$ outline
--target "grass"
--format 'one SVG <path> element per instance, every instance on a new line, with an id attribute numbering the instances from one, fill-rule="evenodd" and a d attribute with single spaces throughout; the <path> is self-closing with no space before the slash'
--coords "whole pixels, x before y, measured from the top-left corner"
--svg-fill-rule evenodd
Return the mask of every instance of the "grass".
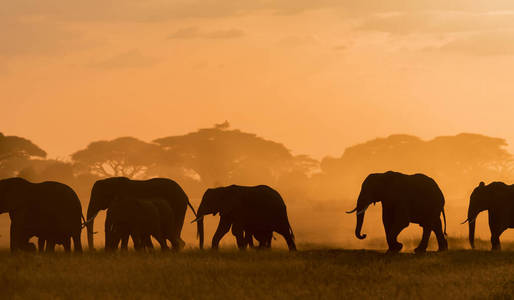
<path id="1" fill-rule="evenodd" d="M 284 250 L 240 252 L 232 248 L 224 249 L 218 252 L 210 251 L 188 250 L 178 253 L 136 253 L 131 251 L 127 253 L 106 254 L 102 251 L 86 252 L 82 255 L 69 255 L 58 253 L 52 255 L 24 254 L 11 255 L 7 250 L 0 252 L 0 299 L 151 299 L 164 298 L 195 299 L 314 299 L 401 298 L 405 299 L 420 298 L 462 299 L 477 298 L 510 299 L 514 293 L 514 253 L 509 251 L 498 252 L 461 250 L 453 250 L 443 253 L 430 252 L 424 255 L 405 254 L 387 255 L 380 251 L 329 249 L 300 246 L 300 251 L 292 254 Z"/>

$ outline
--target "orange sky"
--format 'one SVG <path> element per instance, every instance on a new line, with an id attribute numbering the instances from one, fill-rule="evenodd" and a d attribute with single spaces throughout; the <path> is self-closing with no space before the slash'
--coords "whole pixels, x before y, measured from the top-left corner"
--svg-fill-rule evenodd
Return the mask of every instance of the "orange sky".
<path id="1" fill-rule="evenodd" d="M 514 145 L 514 94 L 512 75 L 514 68 L 514 2 L 501 0 L 455 1 L 429 0 L 410 1 L 296 0 L 168 0 L 100 0 L 80 1 L 58 0 L 0 0 L 0 97 L 3 107 L 0 120 L 0 132 L 29 138 L 49 152 L 50 156 L 63 158 L 94 140 L 130 135 L 147 140 L 170 135 L 181 134 L 228 120 L 233 126 L 285 144 L 296 153 L 310 154 L 318 158 L 327 155 L 340 155 L 346 146 L 377 137 L 397 133 L 408 133 L 427 138 L 464 132 L 474 132 L 505 138 Z"/>

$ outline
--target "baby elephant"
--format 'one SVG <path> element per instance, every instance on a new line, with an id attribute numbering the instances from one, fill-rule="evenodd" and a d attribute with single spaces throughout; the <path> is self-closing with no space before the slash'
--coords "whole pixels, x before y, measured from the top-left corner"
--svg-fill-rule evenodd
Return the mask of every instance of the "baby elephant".
<path id="1" fill-rule="evenodd" d="M 165 200 L 158 198 L 149 198 L 119 197 L 112 202 L 110 207 L 107 212 L 106 223 L 106 250 L 115 250 L 121 239 L 121 249 L 127 249 L 129 235 L 132 239 L 136 250 L 143 250 L 147 248 L 152 248 L 151 235 L 158 241 L 163 251 L 169 249 L 166 242 L 167 226 L 171 221 L 165 217 L 172 218 L 172 212 Z M 165 209 L 165 213 L 160 211 Z"/>
<path id="2" fill-rule="evenodd" d="M 271 248 L 271 241 L 273 237 L 273 232 L 268 230 L 262 231 L 256 231 L 250 232 L 249 230 L 245 229 L 243 225 L 236 223 L 232 224 L 232 234 L 236 237 L 237 245 L 240 250 L 244 250 L 248 245 L 250 248 L 254 248 L 253 241 L 254 237 L 259 243 L 258 249 L 262 249 L 267 248 Z"/>

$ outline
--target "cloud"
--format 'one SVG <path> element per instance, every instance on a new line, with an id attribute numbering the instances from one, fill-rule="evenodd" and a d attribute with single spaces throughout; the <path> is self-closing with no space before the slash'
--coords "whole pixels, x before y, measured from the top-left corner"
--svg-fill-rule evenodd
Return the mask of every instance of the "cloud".
<path id="1" fill-rule="evenodd" d="M 314 36 L 310 35 L 306 35 L 304 36 L 288 36 L 281 39 L 278 43 L 279 46 L 288 47 L 296 47 L 310 45 L 316 44 L 318 43 L 318 39 Z"/>
<path id="2" fill-rule="evenodd" d="M 52 55 L 65 53 L 80 46 L 80 33 L 62 29 L 62 26 L 53 22 L 38 20 L 28 20 L 22 21 L 9 18 L 0 19 L 0 26 L 2 29 L 0 36 L 0 56 L 10 57 L 20 55 Z"/>
<path id="3" fill-rule="evenodd" d="M 332 49 L 335 51 L 343 51 L 348 49 L 348 46 L 344 45 L 336 45 L 338 46 L 334 46 Z"/>
<path id="4" fill-rule="evenodd" d="M 140 51 L 136 49 L 132 49 L 132 50 L 116 55 L 105 60 L 90 65 L 93 67 L 105 69 L 111 69 L 134 68 L 143 68 L 152 66 L 156 64 L 159 60 L 155 58 L 151 57 L 144 56 Z"/>
<path id="5" fill-rule="evenodd" d="M 361 25 L 356 28 L 359 30 L 384 32 L 402 35 L 406 34 L 429 33 L 449 33 L 514 28 L 514 13 L 510 12 L 506 13 L 473 13 L 451 12 L 423 12 L 417 13 L 398 13 L 382 15 L 373 15 L 366 19 Z"/>
<path id="6" fill-rule="evenodd" d="M 179 29 L 175 32 L 168 36 L 169 39 L 191 39 L 195 38 L 214 39 L 231 39 L 243 37 L 245 35 L 244 31 L 237 29 L 218 30 L 205 32 L 196 27 L 188 27 Z"/>
<path id="7" fill-rule="evenodd" d="M 438 47 L 427 48 L 428 51 L 435 51 L 480 56 L 509 56 L 514 55 L 514 31 L 494 31 L 492 32 L 484 32 L 456 38 Z"/>
<path id="8" fill-rule="evenodd" d="M 0 18 L 10 16 L 45 16 L 60 20 L 87 21 L 159 21 L 182 18 L 215 18 L 244 15 L 264 11 L 270 11 L 277 15 L 286 15 L 297 14 L 307 11 L 323 9 L 332 9 L 336 10 L 346 17 L 365 16 L 378 13 L 405 12 L 452 11 L 469 12 L 481 12 L 507 10 L 514 10 L 514 1 L 508 0 L 417 0 L 413 1 L 399 0 L 300 0 L 171 0 L 164 1 L 160 0 L 90 0 L 86 1 L 74 0 L 20 0 L 12 1 L 4 0 L 0 8 Z"/>
<path id="9" fill-rule="evenodd" d="M 54 17 L 60 20 L 107 21 L 158 21 L 182 18 L 216 18 L 248 14 L 258 11 L 267 10 L 286 15 L 331 6 L 341 1 L 334 0 L 277 0 L 273 1 L 265 0 L 172 0 L 165 1 L 159 0 L 91 0 L 87 1 L 71 0 L 18 0 L 14 1 L 5 1 L 0 8 L 0 16 L 12 16 L 41 15 Z"/>

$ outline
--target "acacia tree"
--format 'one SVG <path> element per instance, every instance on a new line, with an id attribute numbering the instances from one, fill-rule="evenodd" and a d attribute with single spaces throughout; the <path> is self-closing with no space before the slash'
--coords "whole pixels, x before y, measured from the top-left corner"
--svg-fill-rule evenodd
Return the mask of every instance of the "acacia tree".
<path id="1" fill-rule="evenodd" d="M 347 148 L 340 158 L 323 158 L 321 165 L 324 182 L 340 182 L 345 184 L 354 191 L 359 188 L 362 181 L 369 173 L 393 170 L 408 173 L 424 173 L 436 179 L 445 191 L 461 197 L 481 181 L 502 180 L 509 178 L 514 178 L 512 171 L 512 155 L 505 149 L 506 143 L 503 139 L 476 134 L 464 133 L 454 136 L 442 136 L 426 141 L 414 136 L 404 135 L 393 135 L 386 138 L 379 138 Z"/>
<path id="2" fill-rule="evenodd" d="M 206 186 L 217 186 L 235 183 L 242 184 L 251 184 L 264 183 L 271 184 L 277 181 L 279 177 L 286 173 L 301 170 L 307 172 L 305 168 L 309 169 L 309 165 L 313 160 L 305 156 L 296 157 L 282 144 L 267 140 L 250 133 L 246 133 L 239 130 L 230 130 L 230 123 L 226 122 L 222 124 L 218 124 L 211 128 L 203 129 L 185 135 L 165 137 L 155 140 L 168 154 L 176 158 L 172 161 L 181 163 L 184 170 L 190 170 L 197 174 L 199 180 Z"/>
<path id="3" fill-rule="evenodd" d="M 90 143 L 87 148 L 76 152 L 72 155 L 72 159 L 76 164 L 78 168 L 86 169 L 90 173 L 102 177 L 122 176 L 132 178 L 145 178 L 152 175 L 152 171 L 160 160 L 163 159 L 163 152 L 158 145 L 145 142 L 132 137 L 122 137 L 109 141 L 98 141 Z"/>
<path id="4" fill-rule="evenodd" d="M 29 140 L 18 136 L 6 136 L 0 133 L 0 177 L 9 177 L 16 176 L 18 172 L 29 164 L 32 157 L 46 158 L 46 152 Z"/>

